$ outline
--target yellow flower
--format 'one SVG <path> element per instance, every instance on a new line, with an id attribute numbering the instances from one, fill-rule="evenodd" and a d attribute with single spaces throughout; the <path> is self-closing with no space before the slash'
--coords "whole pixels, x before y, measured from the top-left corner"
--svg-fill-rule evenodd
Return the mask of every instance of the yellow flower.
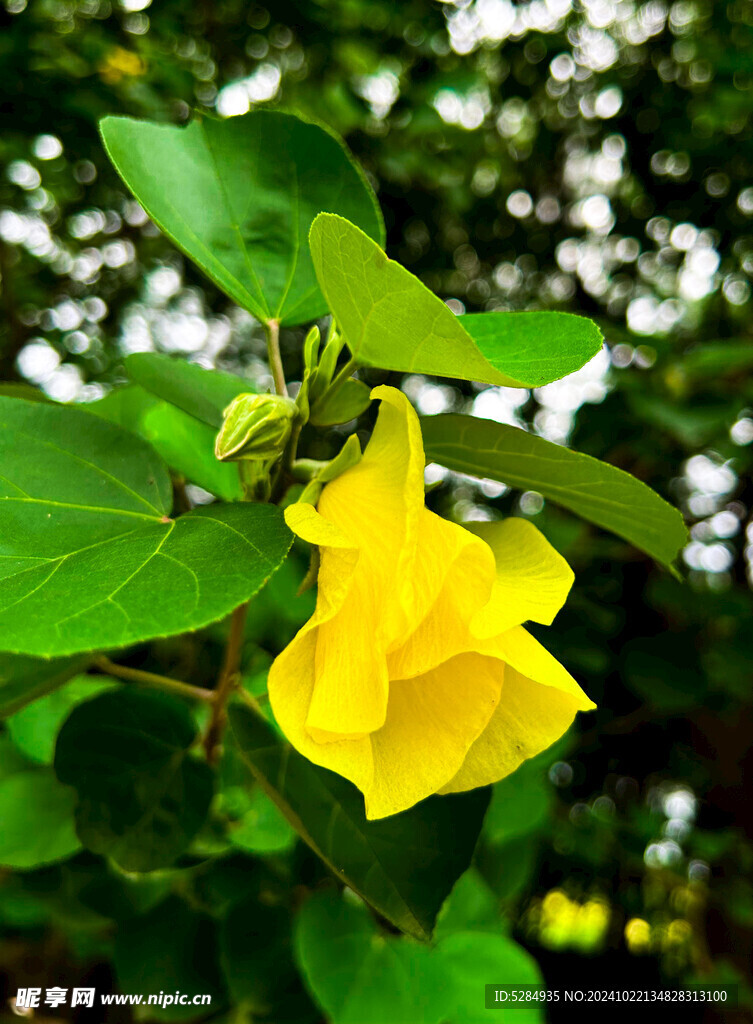
<path id="1" fill-rule="evenodd" d="M 284 512 L 291 530 L 321 550 L 316 612 L 271 666 L 268 694 L 278 723 L 294 747 L 311 761 L 347 777 L 364 793 L 367 818 L 380 818 L 405 810 L 431 794 L 464 791 L 499 780 L 563 735 L 578 711 L 595 707 L 566 670 L 522 627 L 528 619 L 549 625 L 565 600 L 574 577 L 568 565 L 531 523 L 520 518 L 461 526 L 443 520 L 424 507 L 424 456 L 418 419 L 404 394 L 384 385 L 371 393 L 382 401 L 375 430 L 361 461 L 326 486 L 317 505 L 295 503 Z"/>

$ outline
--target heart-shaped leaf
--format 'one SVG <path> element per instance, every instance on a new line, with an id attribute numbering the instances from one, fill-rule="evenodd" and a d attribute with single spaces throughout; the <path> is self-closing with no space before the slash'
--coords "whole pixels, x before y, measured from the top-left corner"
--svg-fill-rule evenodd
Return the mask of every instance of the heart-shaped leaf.
<path id="1" fill-rule="evenodd" d="M 207 764 L 188 753 L 196 736 L 196 725 L 188 706 L 163 693 L 134 689 L 107 692 L 76 707 L 60 729 L 55 754 L 55 770 L 60 781 L 74 787 L 79 797 L 76 813 L 77 832 L 82 842 L 89 850 L 111 857 L 127 871 L 149 871 L 168 866 L 186 849 L 206 818 L 213 790 L 213 773 Z"/>
<path id="2" fill-rule="evenodd" d="M 399 928 L 421 939 L 429 938 L 439 909 L 459 875 L 468 867 L 489 799 L 488 788 L 457 795 L 433 797 L 398 815 L 375 821 L 366 821 L 362 794 L 347 780 L 306 760 L 275 734 L 267 723 L 244 707 L 233 707 L 230 713 L 231 726 L 241 755 L 267 794 L 273 799 L 309 846 L 324 860 L 336 876 L 356 891 Z"/>
<path id="3" fill-rule="evenodd" d="M 602 341 L 598 327 L 586 318 L 562 312 L 488 313 L 458 317 L 413 274 L 387 257 L 377 243 L 342 217 L 322 212 L 313 223 L 310 236 L 311 253 L 321 288 L 354 356 L 361 364 L 404 372 L 416 372 L 517 387 L 537 387 L 570 374 L 599 352 Z"/>
<path id="4" fill-rule="evenodd" d="M 681 514 L 644 483 L 626 472 L 594 458 L 553 443 L 518 428 L 471 416 L 448 414 L 421 418 L 426 457 L 455 471 L 500 481 L 514 488 L 533 490 L 582 517 L 622 537 L 668 567 L 687 540 L 687 531 Z"/>
<path id="5" fill-rule="evenodd" d="M 193 630 L 225 616 L 255 593 L 284 560 L 292 539 L 279 510 L 268 505 L 241 504 L 201 508 L 170 521 L 171 487 L 167 469 L 150 447 L 129 432 L 77 409 L 0 398 L 0 455 L 4 467 L 0 487 L 0 647 L 13 652 L 49 657 L 129 644 L 150 638 Z"/>
<path id="6" fill-rule="evenodd" d="M 499 920 L 496 934 L 492 931 L 461 930 L 444 938 L 433 948 L 419 945 L 411 940 L 381 933 L 363 905 L 359 906 L 336 894 L 320 893 L 307 902 L 298 916 L 295 938 L 296 956 L 307 985 L 333 1024 L 385 1024 L 386 1020 L 427 1024 L 482 1024 L 489 1019 L 484 999 L 485 984 L 542 985 L 541 974 L 530 955 L 504 934 Z M 534 1002 L 517 1010 L 509 1019 L 525 1024 L 541 1024 L 544 1015 Z"/>
<path id="7" fill-rule="evenodd" d="M 274 318 L 287 325 L 302 324 L 326 313 L 326 306 L 318 287 L 307 245 L 308 232 L 315 216 L 322 210 L 338 211 L 381 242 L 385 233 L 373 191 L 339 139 L 326 128 L 279 111 L 257 110 L 224 120 L 198 115 L 185 129 L 121 117 L 106 117 L 100 124 L 105 148 L 120 175 L 154 222 L 234 300 L 264 322 Z"/>

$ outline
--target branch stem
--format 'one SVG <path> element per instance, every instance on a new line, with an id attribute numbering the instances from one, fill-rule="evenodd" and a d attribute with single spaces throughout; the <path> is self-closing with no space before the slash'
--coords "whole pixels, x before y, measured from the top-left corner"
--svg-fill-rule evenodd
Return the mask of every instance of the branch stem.
<path id="1" fill-rule="evenodd" d="M 106 674 L 131 682 L 149 685 L 182 696 L 205 701 L 211 703 L 215 702 L 215 691 L 196 686 L 168 677 L 118 664 L 112 661 L 105 656 L 99 656 L 94 660 L 94 665 Z"/>
<path id="2" fill-rule="evenodd" d="M 248 608 L 248 601 L 235 609 L 231 616 L 230 627 L 222 668 L 219 677 L 212 708 L 212 714 L 205 733 L 203 744 L 209 763 L 216 763 L 220 741 L 227 721 L 226 705 L 230 695 L 238 683 L 246 617 Z"/>
<path id="3" fill-rule="evenodd" d="M 280 325 L 279 320 L 271 319 L 264 323 L 267 346 L 268 359 L 273 378 L 275 391 L 278 395 L 287 396 L 287 390 L 284 370 L 280 351 L 279 340 Z"/>

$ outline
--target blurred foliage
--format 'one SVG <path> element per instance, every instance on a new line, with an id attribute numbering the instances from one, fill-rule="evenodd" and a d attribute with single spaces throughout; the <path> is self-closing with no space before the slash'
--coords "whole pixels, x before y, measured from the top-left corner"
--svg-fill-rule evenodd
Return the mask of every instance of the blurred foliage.
<path id="1" fill-rule="evenodd" d="M 228 116 L 267 102 L 301 110 L 341 131 L 375 184 L 386 216 L 389 251 L 449 302 L 454 312 L 551 307 L 585 312 L 600 321 L 610 350 L 568 380 L 531 392 L 406 378 L 402 384 L 422 413 L 465 411 L 531 428 L 628 470 L 683 506 L 691 526 L 686 583 L 676 582 L 623 544 L 523 493 L 429 469 L 435 507 L 458 518 L 529 514 L 574 565 L 576 589 L 547 640 L 600 706 L 565 743 L 496 787 L 472 877 L 445 910 L 458 935 L 492 929 L 502 943 L 508 930 L 532 952 L 550 986 L 745 979 L 753 950 L 753 860 L 751 808 L 751 515 L 753 198 L 753 3 L 596 1 L 280 0 L 269 8 L 245 1 L 5 0 L 1 9 L 0 252 L 2 377 L 35 384 L 56 401 L 92 401 L 121 379 L 124 355 L 151 349 L 180 353 L 266 383 L 259 327 L 186 264 L 123 189 L 104 154 L 95 127 L 100 115 L 119 112 L 185 123 L 193 106 Z M 231 833 L 202 833 L 177 867 L 137 877 L 88 852 L 38 871 L 5 872 L 0 880 L 0 947 L 6 999 L 22 984 L 97 984 L 103 991 L 182 988 L 215 993 L 215 1011 L 240 1002 L 259 1020 L 319 1021 L 312 997 L 333 1014 L 331 993 L 306 981 L 313 953 L 326 962 L 330 949 L 305 950 L 316 915 L 341 913 L 326 901 L 310 908 L 294 938 L 288 912 L 325 879 L 322 869 L 256 796 L 247 797 L 236 765 L 216 811 Z M 306 565 L 281 572 L 254 603 L 247 644 L 249 689 L 262 691 L 264 667 L 310 611 L 309 595 L 293 597 Z M 21 793 L 29 773 L 48 772 L 50 734 L 79 689 L 37 707 L 39 738 L 29 744 L 28 717 L 11 720 L 2 742 L 1 771 Z M 191 636 L 133 652 L 132 664 L 202 683 L 212 678 L 221 636 L 210 629 L 205 650 Z M 301 361 L 301 332 L 283 334 L 284 357 L 293 377 Z M 308 454 L 324 458 L 332 448 L 327 434 L 308 432 Z M 346 909 L 340 923 L 366 935 L 366 923 Z M 18 844 L 6 816 L 3 842 Z"/>

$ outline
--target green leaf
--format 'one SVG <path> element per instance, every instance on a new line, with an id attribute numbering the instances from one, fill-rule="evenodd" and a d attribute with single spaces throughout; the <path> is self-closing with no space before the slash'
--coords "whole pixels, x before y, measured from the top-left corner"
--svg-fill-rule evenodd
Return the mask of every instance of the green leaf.
<path id="1" fill-rule="evenodd" d="M 291 913 L 283 906 L 267 906 L 248 896 L 231 907 L 220 928 L 221 962 L 230 993 L 234 1001 L 245 1005 L 254 1019 L 271 1017 L 275 1024 L 282 1020 L 292 1020 L 299 1024 L 309 1019 L 315 1022 L 320 1020 L 304 991 L 292 958 L 291 941 Z"/>
<path id="2" fill-rule="evenodd" d="M 0 647 L 14 652 L 50 657 L 100 648 L 122 646 L 150 638 L 186 632 L 223 617 L 256 592 L 282 562 L 293 539 L 278 508 L 245 504 L 202 507 L 174 521 L 170 521 L 171 487 L 166 467 L 147 444 L 123 430 L 77 409 L 0 398 L 0 454 L 3 464 L 0 511 Z"/>
<path id="3" fill-rule="evenodd" d="M 141 420 L 148 410 L 159 402 L 157 398 L 141 387 L 134 385 L 128 385 L 123 387 L 116 387 L 102 398 L 81 406 L 85 411 L 98 416 L 114 424 L 132 432 L 138 434 Z"/>
<path id="4" fill-rule="evenodd" d="M 353 379 L 348 379 L 343 384 L 334 394 L 330 395 L 325 394 L 320 401 L 316 402 L 311 410 L 310 421 L 313 425 L 324 426 L 345 423 L 358 417 L 369 406 L 371 389 L 363 382 Z"/>
<path id="5" fill-rule="evenodd" d="M 230 826 L 229 834 L 233 845 L 250 852 L 261 855 L 284 852 L 292 848 L 296 839 L 296 833 L 276 805 L 261 788 L 254 786 L 249 793 L 244 812 L 237 822 Z"/>
<path id="6" fill-rule="evenodd" d="M 295 947 L 298 961 L 308 987 L 333 1024 L 386 1024 L 391 1021 L 439 1024 L 448 1019 L 449 1003 L 440 964 L 433 958 L 429 949 L 412 941 L 388 937 L 378 934 L 364 907 L 348 902 L 334 894 L 321 894 L 309 900 L 300 911 L 297 922 Z"/>
<path id="7" fill-rule="evenodd" d="M 491 1012 L 484 1007 L 485 984 L 510 985 L 543 985 L 544 981 L 537 964 L 530 954 L 507 936 L 500 934 L 495 935 L 479 932 L 459 932 L 444 939 L 438 948 L 442 963 L 445 991 L 451 994 L 452 1014 L 450 1018 L 452 1024 L 487 1024 Z M 530 1008 L 497 1011 L 491 1016 L 504 1024 L 544 1024 L 546 1018 L 543 1010 L 534 1004 Z"/>
<path id="8" fill-rule="evenodd" d="M 257 390 L 251 382 L 237 376 L 219 371 L 205 369 L 184 359 L 156 353 L 137 353 L 126 357 L 125 368 L 131 380 L 153 395 L 175 406 L 216 430 L 222 425 L 224 410 L 239 394 L 252 393 Z"/>
<path id="9" fill-rule="evenodd" d="M 55 690 L 18 711 L 6 720 L 6 726 L 16 746 L 32 761 L 44 764 L 51 764 L 53 760 L 57 735 L 61 725 L 75 706 L 114 686 L 113 680 L 102 677 L 81 675 L 72 679 Z"/>
<path id="10" fill-rule="evenodd" d="M 0 781 L 0 866 L 18 869 L 33 868 L 65 859 L 80 849 L 81 844 L 74 829 L 73 811 L 76 794 L 57 780 L 51 770 L 40 769 L 16 773 Z"/>
<path id="11" fill-rule="evenodd" d="M 354 357 L 362 364 L 402 372 L 416 372 L 518 387 L 536 387 L 560 378 L 578 369 L 600 350 L 602 338 L 598 327 L 587 319 L 567 313 L 549 312 L 508 313 L 498 312 L 456 317 L 449 308 L 404 267 L 388 258 L 374 241 L 342 217 L 323 212 L 315 219 L 310 236 L 311 252 L 319 283 Z"/>
<path id="12" fill-rule="evenodd" d="M 307 985 L 333 1024 L 390 1024 L 394 1021 L 429 1024 L 482 1024 L 490 1019 L 484 1003 L 485 984 L 542 984 L 542 978 L 534 959 L 507 936 L 486 931 L 461 931 L 442 939 L 434 949 L 419 945 L 409 939 L 384 935 L 363 907 L 334 894 L 318 894 L 304 905 L 298 917 L 295 940 L 296 955 Z M 517 1010 L 513 1013 L 502 1010 L 493 1016 L 495 1020 L 533 1024 L 544 1022 L 543 1012 L 537 1008 Z"/>
<path id="13" fill-rule="evenodd" d="M 224 500 L 232 502 L 243 499 L 243 492 L 237 465 L 219 462 L 214 453 L 216 431 L 176 407 L 164 402 L 159 402 L 148 410 L 141 421 L 141 434 L 155 449 L 172 469 L 183 475 L 186 479 Z"/>
<path id="14" fill-rule="evenodd" d="M 529 763 L 525 763 L 511 775 L 494 785 L 489 810 L 484 825 L 484 835 L 493 843 L 503 842 L 515 837 L 525 835 L 533 831 L 547 819 L 551 802 L 550 788 L 540 772 L 526 769 Z"/>
<path id="15" fill-rule="evenodd" d="M 85 666 L 86 660 L 80 657 L 74 657 L 51 660 L 34 658 L 23 655 L 0 654 L 0 719 L 13 714 L 22 708 L 62 685 Z"/>
<path id="16" fill-rule="evenodd" d="M 448 414 L 421 418 L 426 458 L 459 472 L 500 481 L 516 489 L 537 491 L 545 497 L 625 539 L 668 567 L 687 540 L 687 532 L 681 513 L 666 502 L 648 486 L 629 474 L 597 459 L 574 451 L 517 428 L 492 421 L 463 415 Z"/>
<path id="17" fill-rule="evenodd" d="M 429 938 L 439 909 L 458 876 L 468 867 L 488 802 L 488 790 L 482 789 L 465 794 L 433 797 L 400 814 L 376 821 L 366 821 L 361 793 L 342 777 L 312 764 L 279 738 L 268 724 L 245 707 L 231 707 L 230 720 L 239 750 L 257 780 L 316 854 L 320 856 L 338 878 L 360 894 L 398 928 L 421 939 Z"/>
<path id="18" fill-rule="evenodd" d="M 77 832 L 83 844 L 91 851 L 112 857 L 126 871 L 150 871 L 169 866 L 186 849 L 206 819 L 213 790 L 213 774 L 209 766 L 189 753 L 198 732 L 190 709 L 180 701 L 161 693 L 135 688 L 104 693 L 76 707 L 59 732 L 55 756 L 55 770 L 60 781 L 76 788 L 79 800 L 76 810 Z"/>
<path id="19" fill-rule="evenodd" d="M 148 1006 L 148 1019 L 176 1021 L 198 1018 L 205 1019 L 221 1010 L 225 997 L 218 960 L 216 924 L 208 915 L 195 912 L 177 897 L 172 897 L 146 914 L 120 923 L 115 943 L 114 963 L 119 989 L 127 993 L 143 993 L 145 1004 L 149 995 L 172 997 L 178 992 L 192 999 L 196 996 L 208 995 L 212 998 L 210 1004 L 192 1005 Z"/>
<path id="20" fill-rule="evenodd" d="M 227 501 L 241 500 L 243 493 L 237 467 L 220 463 L 213 452 L 217 430 L 175 405 L 159 399 L 140 386 L 135 384 L 113 390 L 102 399 L 86 405 L 86 410 L 137 434 L 149 443 L 174 471 L 213 494 Z M 247 390 L 240 378 L 231 378 Z M 207 378 L 207 372 L 196 366 L 200 374 Z M 223 394 L 221 384 L 217 390 L 218 398 Z M 238 388 L 238 384 L 232 383 L 233 392 Z"/>
<path id="21" fill-rule="evenodd" d="M 185 128 L 111 116 L 99 122 L 105 147 L 119 174 L 155 223 L 231 298 L 263 321 L 277 319 L 290 326 L 322 317 L 327 310 L 317 284 L 307 247 L 308 232 L 315 216 L 323 209 L 343 213 L 381 243 L 385 232 L 374 194 L 340 140 L 324 127 L 279 111 L 256 110 L 246 115 L 221 120 L 199 115 Z"/>

